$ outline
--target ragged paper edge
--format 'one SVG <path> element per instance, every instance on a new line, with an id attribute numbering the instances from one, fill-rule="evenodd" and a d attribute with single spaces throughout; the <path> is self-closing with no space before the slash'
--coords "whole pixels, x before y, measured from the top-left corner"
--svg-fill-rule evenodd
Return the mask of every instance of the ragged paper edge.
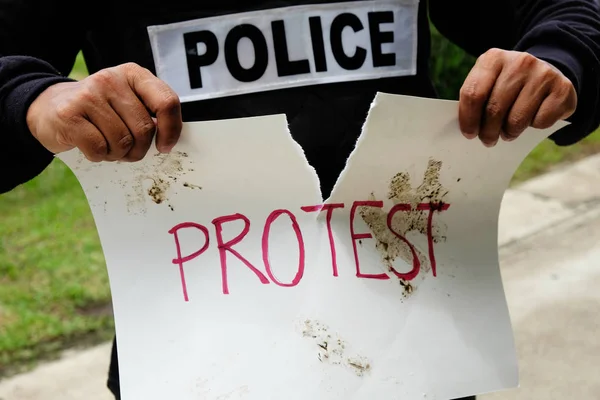
<path id="1" fill-rule="evenodd" d="M 91 188 L 101 189 L 105 182 L 90 182 L 85 172 L 92 169 L 107 168 L 116 165 L 120 165 L 124 172 L 134 174 L 136 169 L 150 168 L 150 158 L 158 153 L 154 139 L 144 159 L 136 163 L 124 162 L 93 162 L 88 160 L 80 150 L 76 148 L 56 155 L 55 156 L 68 167 L 75 176 L 87 199 L 90 206 L 92 205 Z M 310 175 L 311 185 L 316 192 L 313 193 L 322 205 L 323 196 L 319 177 L 315 168 L 309 163 L 304 149 L 293 137 L 285 114 L 274 114 L 265 116 L 256 116 L 232 119 L 238 123 L 245 121 L 265 119 L 271 120 L 271 135 L 276 135 L 281 142 L 278 151 L 282 151 L 294 158 L 296 163 L 303 163 L 306 171 L 301 173 Z M 179 140 L 170 153 L 178 152 L 186 155 L 192 148 L 198 145 L 189 139 L 195 134 L 212 129 L 219 129 L 219 124 L 224 122 L 221 120 L 209 121 L 197 121 L 185 123 Z M 154 174 L 165 172 L 153 170 Z M 164 157 L 168 159 L 170 155 L 165 153 Z M 200 127 L 194 130 L 190 127 Z M 282 140 L 281 135 L 286 135 Z"/>
<path id="2" fill-rule="evenodd" d="M 458 106 L 459 102 L 454 100 L 424 98 L 415 96 L 389 94 L 381 92 L 377 92 L 370 106 L 369 111 L 361 129 L 361 133 L 357 140 L 353 150 L 348 157 L 344 168 L 338 177 L 334 185 L 330 195 L 324 202 L 326 204 L 330 203 L 331 199 L 335 198 L 346 177 L 355 166 L 353 164 L 356 155 L 367 138 L 374 133 L 367 128 L 373 118 L 373 111 L 380 106 L 380 102 L 390 99 L 410 100 L 415 102 L 430 103 L 446 104 L 444 105 L 453 107 L 456 115 L 456 126 L 458 126 Z M 530 153 L 541 143 L 548 138 L 554 133 L 570 124 L 569 122 L 563 121 L 558 121 L 552 127 L 542 130 L 534 128 L 529 128 L 522 134 L 527 134 L 527 132 L 533 131 L 544 132 L 538 136 L 538 140 L 532 142 L 522 158 L 512 170 L 510 176 L 513 177 L 517 170 Z"/>
<path id="3" fill-rule="evenodd" d="M 292 146 L 300 155 L 303 159 L 306 165 L 305 166 L 309 172 L 314 183 L 316 187 L 321 204 L 323 203 L 323 194 L 321 186 L 320 179 L 316 170 L 313 165 L 309 162 L 304 149 L 293 137 L 290 129 L 289 122 L 285 114 L 280 114 L 285 122 L 285 129 L 288 139 L 288 141 L 292 141 Z"/>
<path id="4" fill-rule="evenodd" d="M 381 102 L 396 99 L 420 102 L 425 106 L 429 103 L 445 104 L 450 107 L 456 110 L 456 114 L 458 119 L 458 101 L 438 99 L 432 99 L 403 95 L 389 94 L 377 92 L 370 106 L 365 120 L 361 128 L 361 132 L 357 139 L 354 147 L 347 159 L 344 167 L 338 177 L 328 198 L 324 200 L 320 180 L 317 172 L 307 159 L 305 151 L 299 143 L 294 139 L 289 127 L 289 123 L 285 114 L 274 114 L 266 118 L 279 118 L 282 124 L 285 124 L 285 132 L 293 148 L 299 152 L 306 165 L 308 172 L 314 181 L 319 194 L 322 204 L 327 204 L 335 197 L 346 177 L 356 166 L 353 165 L 357 152 L 361 150 L 361 147 L 366 139 L 371 135 L 376 134 L 368 129 L 374 116 L 373 111 L 379 107 Z M 570 124 L 564 121 L 559 121 L 555 125 L 548 129 L 542 130 L 544 133 L 538 136 L 538 140 L 530 144 L 530 148 L 526 150 L 526 154 L 511 172 L 511 178 L 525 158 L 544 140 L 560 129 Z M 79 181 L 75 164 L 81 157 L 85 158 L 78 149 L 74 149 L 54 156 L 66 164 L 77 177 Z M 186 150 L 180 146 L 186 141 L 187 135 L 183 134 L 180 140 L 173 150 Z M 153 141 L 148 154 L 157 152 L 155 141 Z M 242 117 L 242 120 L 246 119 L 265 118 L 265 116 Z M 190 122 L 187 124 L 204 124 L 211 121 L 201 121 L 199 122 Z M 529 128 L 524 134 L 533 129 Z"/>
<path id="5" fill-rule="evenodd" d="M 357 172 L 361 165 L 360 157 L 357 161 L 359 153 L 373 141 L 381 132 L 373 127 L 382 120 L 382 112 L 374 112 L 381 106 L 384 114 L 397 107 L 404 110 L 419 109 L 430 109 L 433 105 L 437 112 L 441 109 L 441 116 L 445 124 L 452 123 L 449 134 L 455 133 L 460 134 L 458 119 L 458 101 L 422 98 L 411 96 L 387 94 L 378 92 L 371 104 L 367 117 L 364 122 L 353 150 L 348 157 L 344 168 L 338 177 L 329 197 L 324 204 L 334 203 L 340 200 L 338 197 L 343 188 L 347 189 L 347 178 Z M 565 122 L 558 122 L 553 127 L 543 130 L 529 128 L 524 134 L 530 134 L 518 144 L 518 158 L 505 166 L 507 182 L 500 182 L 503 195 L 498 197 L 498 205 L 494 218 L 498 221 L 501 209 L 501 201 L 509 186 L 510 182 L 516 171 L 533 149 L 559 129 L 569 124 Z M 381 246 L 380 251 L 385 258 L 384 264 L 391 256 L 393 260 L 399 257 L 410 263 L 407 259 L 412 259 L 413 255 L 406 253 L 410 250 L 403 246 L 404 252 L 397 247 L 392 247 L 390 240 L 382 239 L 377 246 Z M 412 242 L 412 245 L 419 254 L 426 255 L 427 250 Z M 445 240 L 444 231 L 445 226 L 442 222 L 438 227 L 440 228 L 438 240 Z M 403 281 L 405 290 L 410 294 L 414 288 L 410 281 Z M 431 159 L 427 171 L 431 168 L 438 168 L 437 163 L 431 164 Z M 482 147 L 481 151 L 494 151 L 497 149 L 485 149 L 482 143 L 478 143 Z M 393 278 L 391 272 L 387 269 L 382 272 Z M 399 131 L 399 135 L 407 135 L 411 132 Z M 374 227 L 365 220 L 374 234 Z M 424 258 L 420 258 L 423 265 L 428 265 Z M 468 140 L 461 135 L 457 140 Z M 489 229 L 495 229 L 497 234 L 497 225 Z M 509 143 L 502 143 L 503 146 L 509 146 Z"/>

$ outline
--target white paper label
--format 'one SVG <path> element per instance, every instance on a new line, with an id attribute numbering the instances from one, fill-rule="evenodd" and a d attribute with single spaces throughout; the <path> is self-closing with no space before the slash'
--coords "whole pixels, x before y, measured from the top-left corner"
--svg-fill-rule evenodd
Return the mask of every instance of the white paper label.
<path id="1" fill-rule="evenodd" d="M 328 83 L 382 78 L 396 76 L 414 75 L 416 71 L 418 0 L 367 1 L 298 6 L 265 10 L 193 20 L 166 25 L 148 27 L 157 75 L 177 92 L 183 102 L 236 95 L 269 90 Z"/>

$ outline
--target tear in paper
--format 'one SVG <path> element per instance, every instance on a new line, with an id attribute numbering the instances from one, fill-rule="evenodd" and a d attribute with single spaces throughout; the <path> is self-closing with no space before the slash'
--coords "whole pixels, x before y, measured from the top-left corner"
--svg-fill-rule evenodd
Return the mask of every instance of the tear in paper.
<path id="1" fill-rule="evenodd" d="M 286 399 L 290 400 L 449 399 L 517 386 L 517 366 L 511 327 L 499 270 L 497 246 L 498 217 L 502 197 L 517 166 L 538 143 L 556 130 L 528 130 L 517 141 L 487 149 L 476 140 L 468 141 L 459 133 L 456 102 L 378 94 L 356 147 L 327 202 L 321 198 L 317 176 L 288 132 L 283 115 L 186 124 L 179 144 L 169 156 L 159 155 L 153 150 L 141 163 L 88 163 L 77 150 L 60 156 L 78 177 L 90 203 L 108 265 L 118 339 L 122 398 L 156 400 Z"/>

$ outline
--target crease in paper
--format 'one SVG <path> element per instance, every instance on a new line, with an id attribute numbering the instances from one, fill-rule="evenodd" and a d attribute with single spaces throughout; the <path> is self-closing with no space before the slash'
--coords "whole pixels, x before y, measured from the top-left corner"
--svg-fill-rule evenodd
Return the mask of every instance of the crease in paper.
<path id="1" fill-rule="evenodd" d="M 459 135 L 454 102 L 377 94 L 359 139 L 328 200 L 323 201 L 316 172 L 308 163 L 300 146 L 291 137 L 284 115 L 185 124 L 180 141 L 170 156 L 156 156 L 154 147 L 145 159 L 135 164 L 91 164 L 75 151 L 60 155 L 80 181 L 92 209 L 107 262 L 117 327 L 123 399 L 176 397 L 181 400 L 234 398 L 245 399 L 391 399 L 454 398 L 516 386 L 517 370 L 511 327 L 498 267 L 497 222 L 501 198 L 516 168 L 531 150 L 561 124 L 544 131 L 529 129 L 516 141 L 488 149 Z M 131 203 L 131 193 L 144 201 Z"/>

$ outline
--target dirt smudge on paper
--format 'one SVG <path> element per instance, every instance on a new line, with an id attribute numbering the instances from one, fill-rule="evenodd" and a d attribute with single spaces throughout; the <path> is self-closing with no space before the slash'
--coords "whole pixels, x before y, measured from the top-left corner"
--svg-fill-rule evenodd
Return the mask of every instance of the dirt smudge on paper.
<path id="1" fill-rule="evenodd" d="M 148 194 L 151 198 L 156 204 L 160 204 L 166 200 L 166 193 L 169 187 L 169 183 L 161 178 L 153 181 L 153 185 L 148 190 Z"/>
<path id="2" fill-rule="evenodd" d="M 405 296 L 406 297 L 410 296 L 413 292 L 414 290 L 412 283 L 403 279 L 399 279 L 400 284 L 403 289 L 403 292 Z"/>
<path id="3" fill-rule="evenodd" d="M 184 187 L 192 189 L 197 189 L 201 190 L 202 188 L 201 186 L 197 185 L 187 182 L 186 181 L 183 185 Z"/>
<path id="4" fill-rule="evenodd" d="M 356 374 L 359 376 L 363 376 L 365 373 L 369 371 L 371 367 L 369 362 L 366 359 L 362 358 L 351 358 L 349 359 L 348 360 L 348 365 L 354 369 Z"/>
<path id="5" fill-rule="evenodd" d="M 362 377 L 366 373 L 370 371 L 371 365 L 368 359 L 359 355 L 354 355 L 348 356 L 347 344 L 344 339 L 335 333 L 331 332 L 331 330 L 328 326 L 317 321 L 309 320 L 304 320 L 303 336 L 314 339 L 317 349 L 317 357 L 321 362 L 343 366 L 358 376 Z"/>
<path id="6" fill-rule="evenodd" d="M 134 213 L 140 212 L 145 213 L 144 205 L 148 196 L 155 204 L 166 204 L 171 210 L 175 210 L 169 202 L 169 198 L 174 184 L 178 182 L 182 176 L 192 170 L 186 164 L 187 153 L 179 151 L 174 151 L 167 154 L 156 153 L 154 154 L 148 154 L 144 160 L 132 166 L 135 178 L 132 180 L 123 180 L 119 182 L 123 188 L 128 190 L 127 197 L 127 204 L 129 212 Z M 150 187 L 146 190 L 147 184 L 150 180 Z"/>
<path id="7" fill-rule="evenodd" d="M 405 238 L 408 233 L 417 232 L 423 235 L 428 236 L 428 224 L 429 210 L 416 210 L 418 204 L 443 204 L 448 191 L 442 185 L 440 181 L 441 162 L 430 158 L 420 186 L 414 188 L 411 184 L 411 176 L 405 172 L 400 172 L 393 176 L 390 182 L 387 197 L 394 205 L 407 204 L 411 206 L 411 211 L 399 211 L 394 214 L 391 223 L 392 229 L 397 233 Z M 407 243 L 396 236 L 387 226 L 388 211 L 374 207 L 360 207 L 359 212 L 364 222 L 369 226 L 376 241 L 376 247 L 381 255 L 383 263 L 391 270 L 391 264 L 399 257 L 411 267 L 413 263 L 413 251 Z M 445 232 L 446 226 L 440 223 L 434 217 L 431 229 L 431 233 L 434 244 L 446 240 Z M 426 271 L 430 270 L 428 255 L 428 249 L 420 249 L 412 242 L 415 253 L 420 261 L 422 269 Z M 400 283 L 403 288 L 405 296 L 410 295 L 415 289 L 413 285 L 401 279 Z M 372 192 L 370 201 L 377 200 Z"/>

